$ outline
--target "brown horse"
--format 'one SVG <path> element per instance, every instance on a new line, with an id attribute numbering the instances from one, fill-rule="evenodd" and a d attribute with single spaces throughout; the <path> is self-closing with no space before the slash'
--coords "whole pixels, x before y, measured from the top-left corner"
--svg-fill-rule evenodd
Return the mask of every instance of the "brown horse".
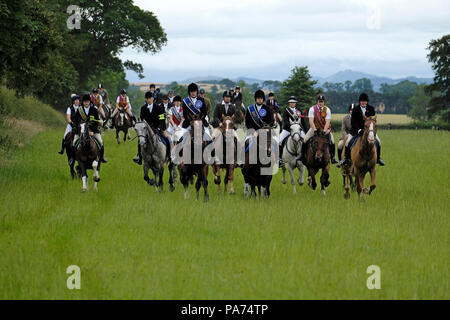
<path id="1" fill-rule="evenodd" d="M 357 191 L 360 199 L 363 200 L 363 194 L 371 194 L 376 187 L 375 181 L 376 175 L 377 154 L 375 144 L 376 130 L 377 132 L 376 123 L 376 116 L 367 118 L 363 115 L 365 121 L 363 133 L 358 139 L 351 150 L 351 158 Z M 370 189 L 364 188 L 364 180 L 365 176 L 369 171 L 371 178 L 371 184 Z M 346 179 L 345 194 L 346 199 L 350 197 L 348 190 L 349 188 L 349 178 L 347 181 Z M 350 178 L 349 174 L 347 177 Z"/>
<path id="2" fill-rule="evenodd" d="M 235 116 L 226 116 L 222 115 L 222 126 L 218 128 L 221 132 L 221 136 L 217 137 L 220 139 L 219 142 L 223 151 L 223 155 L 221 163 L 216 163 L 212 164 L 212 171 L 215 176 L 214 181 L 217 186 L 218 184 L 218 193 L 221 193 L 221 168 L 226 170 L 224 181 L 224 190 L 227 191 L 228 182 L 230 185 L 229 194 L 235 194 L 233 183 L 234 179 L 234 172 L 235 166 L 237 159 L 237 141 L 235 141 L 234 130 L 234 120 Z M 231 146 L 229 141 L 232 141 L 232 153 L 226 148 Z M 218 153 L 217 146 L 216 148 L 216 156 Z"/>
<path id="3" fill-rule="evenodd" d="M 87 169 L 93 169 L 94 190 L 97 191 L 97 184 L 100 180 L 99 172 L 101 163 L 100 158 L 100 150 L 93 138 L 89 133 L 88 122 L 81 122 L 79 128 L 79 141 L 76 141 L 74 149 L 75 151 L 75 158 L 78 163 L 77 169 L 81 174 L 83 186 L 82 191 L 84 192 L 88 191 L 88 182 Z"/>
<path id="4" fill-rule="evenodd" d="M 128 114 L 123 108 L 119 108 L 119 112 L 115 115 L 114 120 L 114 124 L 116 131 L 116 139 L 119 145 L 120 143 L 120 132 L 121 130 L 124 134 L 124 138 L 123 139 L 125 143 L 128 136 L 129 141 L 130 139 L 130 135 L 129 137 L 128 131 L 132 126 L 132 120 Z"/>
<path id="5" fill-rule="evenodd" d="M 319 170 L 322 170 L 322 174 L 320 178 L 321 187 L 321 191 L 324 196 L 326 195 L 325 188 L 329 186 L 330 182 L 329 181 L 330 159 L 329 146 L 329 135 L 321 131 L 316 131 L 313 137 L 309 140 L 307 144 L 306 157 L 306 162 L 305 164 L 308 170 L 308 185 L 314 190 L 316 189 L 317 185 L 315 177 Z"/>
<path id="6" fill-rule="evenodd" d="M 209 166 L 204 159 L 203 154 L 207 144 L 203 139 L 204 130 L 203 121 L 202 121 L 199 116 L 188 119 L 192 129 L 189 140 L 185 137 L 184 138 L 185 148 L 182 150 L 190 149 L 190 156 L 183 153 L 182 161 L 178 166 L 180 177 L 180 181 L 183 185 L 185 189 L 185 199 L 189 199 L 188 185 L 193 182 L 194 176 L 198 176 L 195 184 L 197 201 L 199 198 L 199 191 L 202 185 L 203 186 L 204 192 L 203 202 L 209 202 L 209 197 L 207 188 L 208 186 L 208 168 Z M 201 149 L 201 160 L 196 155 L 196 150 L 198 153 Z M 189 156 L 189 163 L 185 163 L 185 156 Z M 193 134 L 198 132 L 202 134 Z"/>

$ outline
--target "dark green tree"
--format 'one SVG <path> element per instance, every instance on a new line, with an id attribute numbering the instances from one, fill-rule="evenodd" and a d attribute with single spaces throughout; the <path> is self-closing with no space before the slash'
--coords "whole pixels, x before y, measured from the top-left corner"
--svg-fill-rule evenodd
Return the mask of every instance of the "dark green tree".
<path id="1" fill-rule="evenodd" d="M 278 97 L 280 106 L 287 107 L 287 102 L 290 96 L 294 95 L 297 99 L 298 103 L 296 104 L 301 108 L 307 108 L 313 105 L 315 101 L 315 95 L 317 94 L 317 90 L 313 87 L 317 84 L 317 81 L 311 79 L 311 76 L 307 67 L 305 66 L 301 67 L 297 66 L 292 69 L 291 74 L 287 80 L 283 81 Z"/>

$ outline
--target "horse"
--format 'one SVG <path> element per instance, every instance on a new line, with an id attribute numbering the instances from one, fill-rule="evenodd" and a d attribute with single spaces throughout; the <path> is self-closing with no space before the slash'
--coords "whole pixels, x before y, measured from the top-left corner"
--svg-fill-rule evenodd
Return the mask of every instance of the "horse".
<path id="1" fill-rule="evenodd" d="M 299 121 L 294 121 L 290 120 L 290 136 L 286 138 L 286 142 L 283 148 L 283 159 L 285 164 L 282 168 L 283 176 L 282 184 L 286 184 L 286 179 L 285 175 L 286 171 L 286 165 L 289 172 L 291 178 L 291 182 L 293 189 L 293 193 L 296 194 L 296 183 L 294 173 L 294 169 L 296 168 L 300 171 L 300 176 L 298 180 L 298 183 L 301 187 L 304 183 L 304 178 L 305 168 L 303 164 L 300 159 L 301 154 L 302 146 L 301 132 L 302 128 Z"/>
<path id="2" fill-rule="evenodd" d="M 161 139 L 148 124 L 145 120 L 138 120 L 135 125 L 135 131 L 136 131 L 143 161 L 144 179 L 150 186 L 154 185 L 156 191 L 163 190 L 163 181 L 164 165 L 169 161 L 169 170 L 170 178 L 169 176 L 170 191 L 172 192 L 175 190 L 173 178 L 172 174 L 174 165 L 169 160 L 166 156 L 166 148 L 170 148 L 170 146 L 163 143 Z M 154 175 L 154 179 L 149 179 L 148 173 L 151 168 Z"/>
<path id="3" fill-rule="evenodd" d="M 74 150 L 75 154 L 75 158 L 78 162 L 77 171 L 79 171 L 81 175 L 83 184 L 82 191 L 87 193 L 88 189 L 88 182 L 87 169 L 93 169 L 94 190 L 98 191 L 97 183 L 100 181 L 100 177 L 99 173 L 100 167 L 100 148 L 94 138 L 90 135 L 88 125 L 88 121 L 84 121 L 79 124 L 79 140 L 75 142 Z"/>
<path id="4" fill-rule="evenodd" d="M 203 201 L 208 203 L 209 197 L 207 188 L 208 186 L 208 169 L 209 165 L 204 161 L 203 152 L 206 146 L 206 141 L 203 141 L 204 128 L 202 119 L 198 116 L 189 116 L 187 120 L 188 120 L 192 129 L 189 140 L 184 135 L 184 143 L 187 144 L 190 149 L 190 163 L 185 163 L 184 159 L 186 155 L 183 152 L 183 161 L 178 166 L 180 181 L 183 185 L 185 190 L 184 198 L 186 199 L 190 198 L 188 188 L 189 184 L 193 184 L 194 176 L 198 176 L 195 184 L 197 201 L 199 198 L 199 190 L 203 185 L 204 193 Z M 195 153 L 194 151 L 196 146 L 201 146 L 202 154 L 200 163 L 195 163 Z M 202 132 L 198 135 L 195 135 L 194 132 Z"/>
<path id="5" fill-rule="evenodd" d="M 105 104 L 104 104 L 102 108 L 105 115 L 104 119 L 99 112 L 99 114 L 104 124 L 104 128 L 106 129 L 113 128 L 111 116 L 112 114 L 112 109 L 111 105 Z"/>
<path id="6" fill-rule="evenodd" d="M 124 142 L 126 142 L 127 136 L 130 141 L 130 137 L 128 131 L 131 126 L 132 128 L 132 121 L 130 117 L 125 111 L 123 108 L 119 108 L 119 112 L 115 115 L 114 120 L 114 126 L 116 130 L 116 139 L 119 145 L 120 143 L 120 131 L 124 131 Z"/>
<path id="7" fill-rule="evenodd" d="M 377 155 L 375 143 L 376 131 L 377 131 L 376 124 L 376 117 L 367 117 L 363 115 L 365 122 L 363 131 L 361 135 L 354 144 L 353 148 L 351 150 L 351 160 L 355 179 L 356 187 L 360 200 L 364 200 L 364 194 L 370 195 L 376 187 L 376 171 Z M 370 190 L 364 187 L 364 183 L 365 175 L 370 172 L 371 180 Z M 349 178 L 346 182 L 345 191 L 345 196 L 348 200 L 350 196 L 349 191 Z M 347 179 L 351 176 L 347 175 Z"/>
<path id="8" fill-rule="evenodd" d="M 224 181 L 224 190 L 227 191 L 228 182 L 230 185 L 229 194 L 235 194 L 233 183 L 234 179 L 234 172 L 235 166 L 237 159 L 237 142 L 234 135 L 234 120 L 235 116 L 233 114 L 231 117 L 222 115 L 222 121 L 223 125 L 219 129 L 221 132 L 221 139 L 223 154 L 223 159 L 222 163 L 216 163 L 212 164 L 212 171 L 215 176 L 214 181 L 218 188 L 218 193 L 221 193 L 221 168 L 226 170 Z M 227 149 L 227 141 L 233 141 L 233 145 L 232 153 Z M 232 156 L 233 157 L 231 163 L 229 158 Z M 216 154 L 218 152 L 216 147 Z"/>
<path id="9" fill-rule="evenodd" d="M 308 170 L 308 185 L 314 190 L 316 189 L 317 185 L 315 177 L 319 170 L 323 170 L 320 178 L 321 188 L 321 192 L 325 197 L 326 193 L 325 188 L 329 186 L 330 182 L 329 181 L 330 159 L 329 146 L 329 135 L 321 131 L 316 131 L 313 137 L 309 140 L 307 144 L 306 155 L 306 159 L 305 164 Z"/>
<path id="10" fill-rule="evenodd" d="M 73 146 L 73 135 L 74 137 L 73 131 L 70 131 L 66 136 L 64 140 L 64 143 L 69 166 L 72 179 L 75 179 L 76 175 L 76 173 L 74 169 L 75 161 L 75 154 Z"/>
<path id="11" fill-rule="evenodd" d="M 260 157 L 261 153 L 266 155 L 269 159 L 273 160 L 272 147 L 272 128 L 269 126 L 264 126 L 259 131 L 257 137 L 251 137 L 248 141 L 248 145 L 245 151 L 245 161 L 242 170 L 245 182 L 250 185 L 251 191 L 249 195 L 250 200 L 254 195 L 255 199 L 257 197 L 256 188 L 258 189 L 258 196 L 261 200 L 261 195 L 265 198 L 270 198 L 270 186 L 272 178 L 272 166 L 270 162 L 265 165 Z M 250 163 L 250 153 L 251 149 L 253 155 L 256 155 L 252 161 L 256 160 L 256 163 Z M 266 141 L 260 141 L 261 135 L 263 132 L 265 133 Z M 270 174 L 262 174 L 262 170 L 270 170 Z M 252 150 L 252 144 L 256 142 L 256 147 Z M 270 161 L 273 163 L 276 161 Z"/>

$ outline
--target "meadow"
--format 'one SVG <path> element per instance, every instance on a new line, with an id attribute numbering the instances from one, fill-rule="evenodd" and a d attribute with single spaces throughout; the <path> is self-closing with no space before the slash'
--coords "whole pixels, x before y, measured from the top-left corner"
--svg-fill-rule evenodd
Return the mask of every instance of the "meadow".
<path id="1" fill-rule="evenodd" d="M 210 171 L 209 179 L 210 203 L 196 201 L 191 187 L 192 200 L 184 200 L 182 187 L 179 183 L 174 193 L 169 192 L 166 173 L 166 192 L 158 193 L 143 180 L 142 168 L 131 161 L 136 151 L 136 141 L 118 145 L 112 132 L 107 132 L 104 138 L 108 163 L 102 166 L 98 194 L 91 189 L 87 194 L 81 193 L 81 180 L 71 180 L 65 157 L 57 154 L 64 128 L 42 131 L 29 144 L 0 165 L 0 299 L 449 299 L 449 232 L 450 132 L 394 130 L 379 132 L 383 145 L 383 156 L 387 167 L 377 167 L 377 190 L 364 202 L 360 202 L 354 192 L 349 200 L 344 200 L 340 170 L 331 168 L 331 184 L 325 197 L 305 186 L 298 188 L 298 194 L 294 196 L 290 184 L 281 184 L 281 172 L 274 176 L 270 200 L 246 200 L 243 195 L 243 180 L 239 169 L 236 173 L 236 195 L 218 194 Z M 68 290 L 66 269 L 70 264 L 81 267 L 81 290 Z M 377 264 L 381 270 L 381 290 L 368 290 L 366 268 Z"/>
<path id="2" fill-rule="evenodd" d="M 394 125 L 407 124 L 412 123 L 413 119 L 404 114 L 382 114 L 378 113 L 377 116 L 377 123 L 381 125 L 386 125 L 390 123 Z M 333 121 L 342 121 L 342 120 L 346 114 L 333 114 Z"/>

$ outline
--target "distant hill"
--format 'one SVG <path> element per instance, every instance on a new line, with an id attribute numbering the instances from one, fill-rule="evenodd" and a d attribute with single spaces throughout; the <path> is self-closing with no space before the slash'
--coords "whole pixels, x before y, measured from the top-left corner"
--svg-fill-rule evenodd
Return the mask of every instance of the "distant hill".
<path id="1" fill-rule="evenodd" d="M 357 80 L 362 78 L 366 78 L 370 79 L 373 85 L 375 90 L 378 91 L 383 83 L 394 85 L 405 80 L 407 80 L 418 83 L 425 83 L 430 84 L 434 80 L 431 78 L 418 78 L 412 76 L 398 79 L 394 79 L 386 77 L 382 77 L 366 73 L 350 70 L 345 70 L 336 73 L 328 77 L 322 78 L 315 77 L 315 80 L 319 81 L 319 86 L 326 82 L 337 83 L 343 83 L 348 80 L 353 82 Z"/>

